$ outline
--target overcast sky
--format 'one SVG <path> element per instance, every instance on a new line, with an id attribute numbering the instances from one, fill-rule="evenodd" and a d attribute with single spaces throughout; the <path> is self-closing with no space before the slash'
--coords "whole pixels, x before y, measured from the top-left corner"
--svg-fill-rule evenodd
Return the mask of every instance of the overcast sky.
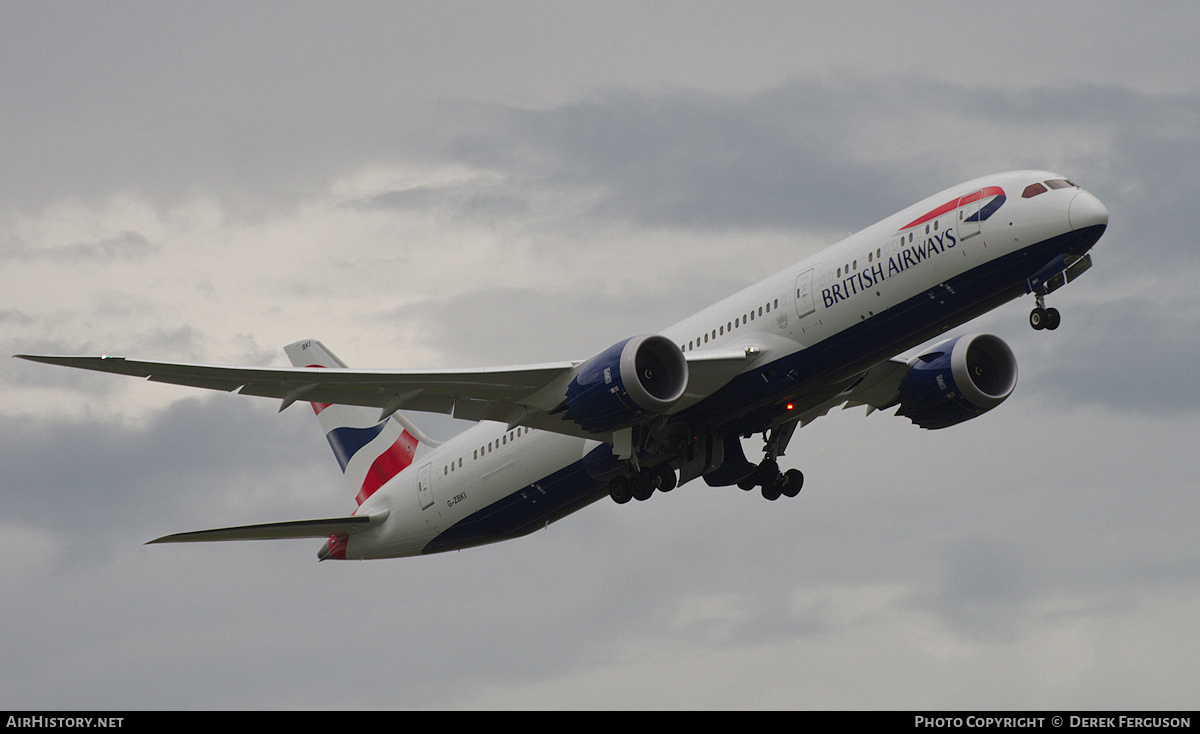
<path id="1" fill-rule="evenodd" d="M 603 501 L 525 539 L 456 553 L 404 560 L 317 564 L 318 541 L 149 546 L 144 541 L 175 531 L 350 513 L 354 505 L 310 411 L 266 401 L 0 360 L 0 534 L 0 709 L 424 708 L 1194 708 L 1200 681 L 1200 548 L 1195 473 L 1200 432 L 1198 254 L 1191 216 L 1200 182 L 1200 7 L 1193 2 L 836 3 L 566 2 L 121 3 L 3 2 L 0 17 L 0 353 L 106 353 L 165 360 L 284 365 L 283 344 L 316 336 L 354 367 L 461 367 L 585 358 L 626 336 L 655 331 L 934 192 L 985 173 L 1030 167 L 1056 170 L 1098 195 L 1111 214 L 1091 272 L 1049 299 L 1064 315 L 1055 333 L 1029 329 L 1030 298 L 1009 304 L 957 330 L 994 332 L 1014 347 L 1021 369 L 1018 391 L 996 411 L 954 428 L 929 433 L 891 415 L 838 411 L 797 432 L 782 464 L 806 472 L 805 492 L 789 501 L 695 483 L 627 506 Z M 442 417 L 416 416 L 432 434 L 456 430 Z"/>

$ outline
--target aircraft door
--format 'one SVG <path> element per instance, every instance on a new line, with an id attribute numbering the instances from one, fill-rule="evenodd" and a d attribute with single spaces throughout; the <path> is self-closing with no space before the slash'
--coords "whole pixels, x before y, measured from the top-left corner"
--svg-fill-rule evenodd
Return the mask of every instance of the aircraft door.
<path id="1" fill-rule="evenodd" d="M 983 196 L 982 189 L 962 197 L 959 201 L 957 227 L 958 239 L 961 241 L 980 234 L 980 223 L 979 218 Z"/>
<path id="2" fill-rule="evenodd" d="M 419 468 L 418 473 L 418 486 L 417 490 L 419 502 L 422 509 L 426 509 L 432 505 L 433 501 L 431 483 L 431 465 L 427 464 Z"/>
<path id="3" fill-rule="evenodd" d="M 812 289 L 813 269 L 810 269 L 800 274 L 796 281 L 796 299 L 795 303 L 798 316 L 802 318 L 814 312 L 815 308 Z"/>

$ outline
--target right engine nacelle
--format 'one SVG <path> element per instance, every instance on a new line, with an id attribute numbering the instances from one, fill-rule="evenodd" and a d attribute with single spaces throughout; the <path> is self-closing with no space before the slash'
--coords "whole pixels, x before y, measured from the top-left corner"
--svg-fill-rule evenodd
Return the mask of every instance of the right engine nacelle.
<path id="1" fill-rule="evenodd" d="M 1006 343 L 997 337 L 985 334 L 973 334 L 959 337 L 940 343 L 929 352 L 913 361 L 900 386 L 898 415 L 906 416 L 921 428 L 934 429 L 947 427 L 978 416 L 1003 402 L 1012 393 L 1017 381 L 1016 357 Z"/>
<path id="2" fill-rule="evenodd" d="M 566 416 L 589 432 L 606 432 L 628 427 L 668 410 L 682 397 L 688 381 L 687 363 L 679 347 L 663 336 L 647 335 L 631 338 L 618 343 L 598 354 L 581 367 L 568 387 L 565 398 Z"/>

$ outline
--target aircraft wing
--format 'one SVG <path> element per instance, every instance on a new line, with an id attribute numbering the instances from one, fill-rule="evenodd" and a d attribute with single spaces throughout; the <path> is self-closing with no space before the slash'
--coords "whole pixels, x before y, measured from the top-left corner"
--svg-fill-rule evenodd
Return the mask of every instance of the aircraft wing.
<path id="1" fill-rule="evenodd" d="M 447 370 L 392 370 L 250 367 L 143 361 L 114 356 L 14 355 L 19 358 L 42 363 L 140 377 L 151 381 L 280 399 L 280 411 L 297 401 L 379 407 L 381 420 L 400 409 L 441 413 L 470 421 L 492 420 L 581 437 L 608 441 L 610 434 L 590 433 L 561 414 L 566 388 L 584 361 L 473 369 Z M 688 359 L 690 389 L 681 404 L 695 402 L 712 393 L 740 371 L 752 355 L 745 350 L 708 353 L 697 359 Z"/>
<path id="2" fill-rule="evenodd" d="M 866 405 L 868 414 L 895 406 L 899 398 L 899 386 L 911 364 L 901 359 L 891 359 L 876 364 L 861 375 L 850 385 L 831 399 L 805 411 L 799 417 L 799 424 L 803 426 L 826 414 L 832 409 L 840 405 L 843 409 Z"/>

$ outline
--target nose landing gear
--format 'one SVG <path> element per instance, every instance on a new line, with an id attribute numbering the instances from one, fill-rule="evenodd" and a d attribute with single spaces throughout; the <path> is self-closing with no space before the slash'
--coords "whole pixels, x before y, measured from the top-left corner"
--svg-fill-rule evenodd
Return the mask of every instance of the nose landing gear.
<path id="1" fill-rule="evenodd" d="M 1036 330 L 1053 330 L 1057 329 L 1061 322 L 1061 316 L 1058 310 L 1054 308 L 1047 308 L 1044 303 L 1045 293 L 1039 292 L 1035 294 L 1036 298 L 1036 306 L 1030 313 L 1029 318 L 1029 322 L 1032 328 Z"/>
<path id="2" fill-rule="evenodd" d="M 1093 266 L 1090 254 L 1079 256 L 1060 256 L 1045 267 L 1026 282 L 1026 291 L 1035 294 L 1036 305 L 1029 317 L 1030 325 L 1036 330 L 1054 330 L 1061 324 L 1061 317 L 1057 309 L 1046 307 L 1044 301 L 1046 295 L 1073 281 Z"/>

